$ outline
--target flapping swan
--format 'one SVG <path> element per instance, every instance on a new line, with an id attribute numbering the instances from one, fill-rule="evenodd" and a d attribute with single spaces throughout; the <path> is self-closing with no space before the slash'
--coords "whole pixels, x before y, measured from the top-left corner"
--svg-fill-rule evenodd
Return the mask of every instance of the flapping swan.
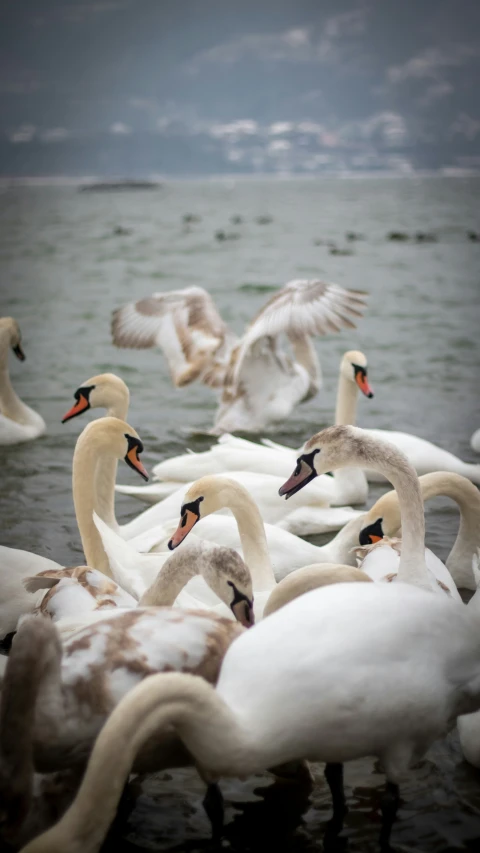
<path id="1" fill-rule="evenodd" d="M 219 443 L 202 453 L 187 453 L 158 463 L 153 469 L 154 477 L 164 482 L 154 483 L 145 487 L 116 486 L 119 493 L 131 495 L 152 504 L 165 497 L 166 487 L 175 488 L 175 481 L 188 482 L 212 473 L 229 473 L 233 471 L 251 471 L 261 475 L 288 476 L 295 458 L 295 450 L 281 451 L 243 440 L 234 439 L 229 441 L 230 436 L 225 435 Z M 335 424 L 355 424 L 358 394 L 359 390 L 370 399 L 374 396 L 367 377 L 367 360 L 364 354 L 358 351 L 348 351 L 341 358 L 335 417 Z M 332 476 L 319 478 L 325 498 L 330 506 L 364 503 L 368 495 L 368 483 L 361 469 L 342 470 Z M 283 528 L 300 535 L 308 535 L 320 532 L 314 522 L 314 514 L 309 510 L 304 515 L 299 508 L 292 523 L 282 523 Z M 311 527 L 302 522 L 302 514 L 308 518 Z M 261 512 L 267 522 L 272 520 Z"/>
<path id="2" fill-rule="evenodd" d="M 458 588 L 476 590 L 480 577 L 474 570 L 480 546 L 480 494 L 477 488 L 466 478 L 450 472 L 436 472 L 419 477 L 419 482 L 424 502 L 436 496 L 449 497 L 457 503 L 460 511 L 460 524 L 456 540 L 446 561 L 446 567 Z M 364 516 L 359 538 L 360 544 L 367 546 L 376 542 L 384 537 L 396 537 L 400 535 L 400 510 L 397 493 L 393 490 L 382 496 Z"/>
<path id="3" fill-rule="evenodd" d="M 140 349 L 160 347 L 166 357 L 174 384 L 181 387 L 197 379 L 215 389 L 221 389 L 221 400 L 215 419 L 213 434 L 241 430 L 256 432 L 287 417 L 299 403 L 316 395 L 321 383 L 320 368 L 311 337 L 355 327 L 355 321 L 363 314 L 367 294 L 315 280 L 296 280 L 290 282 L 274 295 L 252 321 L 240 340 L 228 329 L 218 313 L 210 295 L 200 287 L 191 287 L 181 290 L 154 294 L 135 303 L 130 303 L 114 311 L 112 323 L 113 342 L 116 346 Z M 286 334 L 294 354 L 293 361 L 280 346 L 279 337 Z"/>
<path id="4" fill-rule="evenodd" d="M 116 461 L 122 459 L 144 477 L 148 476 L 139 458 L 143 446 L 137 433 L 126 423 L 116 418 L 102 418 L 87 425 L 77 441 L 73 459 L 73 474 L 72 481 L 74 502 L 78 526 L 87 564 L 110 576 L 109 563 L 93 520 L 93 511 L 97 509 L 96 492 L 98 485 L 98 461 L 107 456 Z M 30 612 L 38 605 L 43 593 L 32 594 L 26 591 L 23 584 L 24 579 L 39 572 L 60 570 L 64 567 L 39 555 L 1 546 L 0 551 L 0 638 L 15 630 L 21 614 Z"/>
<path id="5" fill-rule="evenodd" d="M 381 759 L 388 783 L 382 806 L 384 820 L 382 842 L 388 839 L 398 806 L 400 781 L 412 763 L 419 760 L 434 741 L 446 734 L 459 714 L 480 709 L 480 664 L 478 658 L 478 622 L 462 604 L 407 584 L 350 583 L 331 586 L 302 595 L 238 638 L 226 653 L 216 688 L 191 674 L 168 673 L 158 679 L 158 698 L 152 730 L 166 735 L 172 728 L 192 756 L 203 778 L 212 782 L 224 776 L 242 778 L 280 764 L 303 759 L 326 762 L 326 777 L 332 792 L 335 824 L 341 829 L 345 811 L 342 763 L 369 755 Z M 101 788 L 107 787 L 108 824 L 116 803 L 112 781 L 121 786 L 126 771 L 141 742 L 142 723 L 129 741 L 126 727 L 137 703 L 142 703 L 144 726 L 149 727 L 150 712 L 142 700 L 151 689 L 146 682 L 129 695 L 97 744 L 108 744 L 108 732 L 120 725 L 126 747 L 115 771 L 105 778 L 100 764 L 95 762 L 95 777 L 87 774 L 77 808 L 68 813 L 55 836 L 55 828 L 47 837 L 47 844 L 27 847 L 25 853 L 55 852 L 55 840 L 62 844 L 83 826 L 91 827 L 95 812 L 86 815 L 93 798 L 97 808 L 104 803 Z M 423 559 L 424 541 L 418 541 L 417 558 Z"/>
<path id="6" fill-rule="evenodd" d="M 22 401 L 15 392 L 11 383 L 8 368 L 8 353 L 10 348 L 21 361 L 26 360 L 21 344 L 21 335 L 18 323 L 11 317 L 0 317 L 0 445 L 10 445 L 25 442 L 36 438 L 45 433 L 46 425 L 42 417 Z"/>

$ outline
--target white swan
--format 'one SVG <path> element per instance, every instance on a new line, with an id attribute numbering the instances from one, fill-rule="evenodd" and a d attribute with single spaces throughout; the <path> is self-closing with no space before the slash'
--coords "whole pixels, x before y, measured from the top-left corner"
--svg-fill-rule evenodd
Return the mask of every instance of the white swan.
<path id="1" fill-rule="evenodd" d="M 46 425 L 42 417 L 22 401 L 15 392 L 11 383 L 8 368 L 8 352 L 10 347 L 18 358 L 23 361 L 25 357 L 21 344 L 21 335 L 18 323 L 11 317 L 0 317 L 0 445 L 10 445 L 25 442 L 36 438 L 45 433 Z"/>
<path id="2" fill-rule="evenodd" d="M 436 472 L 419 477 L 419 483 L 424 502 L 436 496 L 447 496 L 456 502 L 460 511 L 460 524 L 456 540 L 446 561 L 446 566 L 457 587 L 476 590 L 480 577 L 474 570 L 480 545 L 480 492 L 466 477 L 449 472 Z M 400 512 L 397 493 L 393 490 L 380 497 L 373 507 L 365 514 L 360 532 L 359 539 L 361 545 L 369 545 L 384 537 L 396 537 L 400 535 Z"/>
<path id="3" fill-rule="evenodd" d="M 138 456 L 143 447 L 137 433 L 126 423 L 116 418 L 102 418 L 87 425 L 77 441 L 73 459 L 72 487 L 77 521 L 87 564 L 106 574 L 110 574 L 109 562 L 103 548 L 101 539 L 94 524 L 92 514 L 97 507 L 96 500 L 97 472 L 99 461 L 106 456 L 114 460 L 123 459 L 144 478 L 148 476 Z M 43 593 L 30 594 L 24 587 L 22 580 L 39 572 L 63 569 L 61 565 L 34 553 L 0 546 L 0 589 L 1 593 L 0 612 L 0 638 L 15 630 L 21 614 L 30 612 L 37 607 Z"/>
<path id="4" fill-rule="evenodd" d="M 296 280 L 290 282 L 271 298 L 250 324 L 242 338 L 238 341 L 221 319 L 209 294 L 199 286 L 163 293 L 156 293 L 135 303 L 130 303 L 114 311 L 112 323 L 113 342 L 116 346 L 141 349 L 159 346 L 166 357 L 174 384 L 181 387 L 197 379 L 209 386 L 222 390 L 220 405 L 215 418 L 214 434 L 239 430 L 255 432 L 286 418 L 299 403 L 316 395 L 321 383 L 320 367 L 311 337 L 339 331 L 343 328 L 354 328 L 365 307 L 366 294 L 319 281 Z M 280 348 L 279 337 L 286 334 L 294 354 L 294 361 Z"/>
<path id="5" fill-rule="evenodd" d="M 389 582 L 396 580 L 401 557 L 402 539 L 384 537 L 375 543 L 367 546 L 361 546 L 355 549 L 358 561 L 358 567 L 367 574 L 375 581 Z M 425 562 L 430 575 L 432 584 L 436 583 L 438 588 L 443 590 L 457 600 L 462 601 L 455 583 L 448 569 L 432 551 L 425 548 Z"/>
<path id="6" fill-rule="evenodd" d="M 148 503 L 164 499 L 166 488 L 174 488 L 175 481 L 188 482 L 209 474 L 237 471 L 252 471 L 264 475 L 287 476 L 294 461 L 294 450 L 277 450 L 243 440 L 227 440 L 233 438 L 225 434 L 219 443 L 202 453 L 187 453 L 158 463 L 153 470 L 154 476 L 162 481 L 145 487 L 115 486 L 118 492 L 130 495 Z M 367 361 L 365 355 L 358 351 L 348 351 L 341 357 L 335 418 L 336 424 L 355 424 L 358 393 L 359 389 L 370 399 L 374 395 L 367 378 Z M 359 469 L 337 471 L 333 476 L 321 478 L 325 499 L 330 507 L 364 503 L 368 496 L 368 484 L 364 473 Z M 300 513 L 297 513 L 297 524 L 301 524 Z M 285 527 L 293 533 L 292 526 Z M 320 531 L 311 529 L 312 534 Z M 265 520 L 271 520 L 264 515 Z"/>

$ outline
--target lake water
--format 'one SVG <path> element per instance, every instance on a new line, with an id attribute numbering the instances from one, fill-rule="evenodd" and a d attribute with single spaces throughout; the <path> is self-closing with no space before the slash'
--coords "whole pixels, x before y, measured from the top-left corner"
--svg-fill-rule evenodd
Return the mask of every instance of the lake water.
<path id="1" fill-rule="evenodd" d="M 358 329 L 318 341 L 325 386 L 315 399 L 301 407 L 271 437 L 296 447 L 332 419 L 339 361 L 345 349 L 361 349 L 367 354 L 375 399 L 360 399 L 358 425 L 405 430 L 430 439 L 468 461 L 479 461 L 469 446 L 470 434 L 480 426 L 479 245 L 468 241 L 466 231 L 478 229 L 479 178 L 369 179 L 355 180 L 173 182 L 153 192 L 105 194 L 81 193 L 74 187 L 0 187 L 0 236 L 1 314 L 13 315 L 21 325 L 27 362 L 11 364 L 11 376 L 21 397 L 41 413 L 49 426 L 46 436 L 29 444 L 0 449 L 2 480 L 0 511 L 2 544 L 33 550 L 70 566 L 83 561 L 71 498 L 71 460 L 76 436 L 91 414 L 62 426 L 59 419 L 72 404 L 74 390 L 96 372 L 115 371 L 131 387 L 130 421 L 145 442 L 145 466 L 188 447 L 204 450 L 212 441 L 189 433 L 210 428 L 216 404 L 213 393 L 202 386 L 173 390 L 161 352 L 117 350 L 110 344 L 110 311 L 125 302 L 159 291 L 197 284 L 210 290 L 225 320 L 238 332 L 278 287 L 292 278 L 321 278 L 370 292 L 368 310 Z M 455 733 L 433 749 L 402 790 L 405 802 L 392 838 L 394 849 L 424 853 L 480 849 L 480 775 L 462 761 Z M 244 783 L 228 781 L 222 784 L 227 802 L 226 845 L 237 851 L 274 849 L 289 852 L 320 850 L 330 802 L 320 766 L 315 768 L 317 783 L 310 796 L 273 784 L 267 774 Z M 201 809 L 203 788 L 193 771 L 172 771 L 145 782 L 133 813 L 104 849 L 125 853 L 140 850 L 207 850 L 208 826 Z M 383 777 L 369 760 L 347 766 L 346 785 L 350 808 L 345 836 L 328 850 L 376 851 L 379 820 L 377 805 Z M 457 510 L 446 500 L 437 499 L 427 507 L 427 542 L 441 558 L 446 558 L 458 528 Z M 388 231 L 433 231 L 439 239 L 432 243 L 386 241 Z M 349 244 L 352 256 L 331 255 L 325 243 L 331 240 L 344 248 L 346 231 L 360 232 L 366 238 Z M 129 519 L 143 507 L 124 497 L 116 502 L 119 519 Z M 120 464 L 119 481 L 139 484 L 135 474 Z M 237 234 L 239 239 L 220 242 L 213 236 L 218 229 Z M 202 218 L 187 228 L 181 220 L 187 212 Z M 372 487 L 369 506 L 384 489 Z M 264 214 L 274 217 L 268 225 L 255 221 Z M 115 236 L 118 225 L 132 232 Z M 234 215 L 242 216 L 242 224 L 229 223 Z"/>

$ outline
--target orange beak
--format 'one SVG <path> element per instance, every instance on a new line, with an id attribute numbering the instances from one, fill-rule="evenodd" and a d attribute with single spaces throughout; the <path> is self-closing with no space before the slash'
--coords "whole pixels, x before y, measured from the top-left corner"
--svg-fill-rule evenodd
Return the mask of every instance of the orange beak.
<path id="1" fill-rule="evenodd" d="M 187 510 L 182 517 L 182 519 L 177 529 L 168 543 L 169 550 L 174 550 L 187 536 L 199 519 L 199 516 L 190 510 Z"/>
<path id="2" fill-rule="evenodd" d="M 138 471 L 139 474 L 148 482 L 149 477 L 148 473 L 146 469 L 138 457 L 138 450 L 136 446 L 133 446 L 128 452 L 125 459 L 131 467 Z"/>
<path id="3" fill-rule="evenodd" d="M 373 544 L 377 542 L 382 541 L 382 537 L 373 534 L 369 534 L 369 538 L 372 545 Z"/>
<path id="4" fill-rule="evenodd" d="M 74 404 L 72 408 L 64 415 L 62 419 L 62 424 L 74 417 L 80 414 L 89 408 L 89 402 L 87 398 L 80 394 L 78 401 Z"/>
<path id="5" fill-rule="evenodd" d="M 373 398 L 374 394 L 372 389 L 368 381 L 367 376 L 362 373 L 363 372 L 358 371 L 355 377 L 355 381 L 360 389 L 367 398 Z"/>

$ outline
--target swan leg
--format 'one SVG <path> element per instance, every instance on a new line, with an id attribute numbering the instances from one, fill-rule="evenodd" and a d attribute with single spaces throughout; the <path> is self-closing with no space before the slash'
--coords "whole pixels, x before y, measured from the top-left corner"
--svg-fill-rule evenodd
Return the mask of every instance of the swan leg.
<path id="1" fill-rule="evenodd" d="M 210 783 L 207 788 L 207 791 L 203 801 L 203 806 L 212 826 L 212 840 L 219 841 L 223 835 L 224 817 L 224 802 L 222 793 L 217 783 Z"/>
<path id="2" fill-rule="evenodd" d="M 339 763 L 327 763 L 325 767 L 324 774 L 332 795 L 333 812 L 333 816 L 329 822 L 329 826 L 330 830 L 338 833 L 342 830 L 345 816 L 348 811 L 345 798 L 343 776 L 343 764 Z"/>
<path id="3" fill-rule="evenodd" d="M 381 847 L 389 849 L 389 841 L 393 825 L 395 821 L 400 803 L 399 785 L 387 780 L 385 792 L 382 798 L 381 804 L 382 822 L 382 826 L 379 839 Z"/>

